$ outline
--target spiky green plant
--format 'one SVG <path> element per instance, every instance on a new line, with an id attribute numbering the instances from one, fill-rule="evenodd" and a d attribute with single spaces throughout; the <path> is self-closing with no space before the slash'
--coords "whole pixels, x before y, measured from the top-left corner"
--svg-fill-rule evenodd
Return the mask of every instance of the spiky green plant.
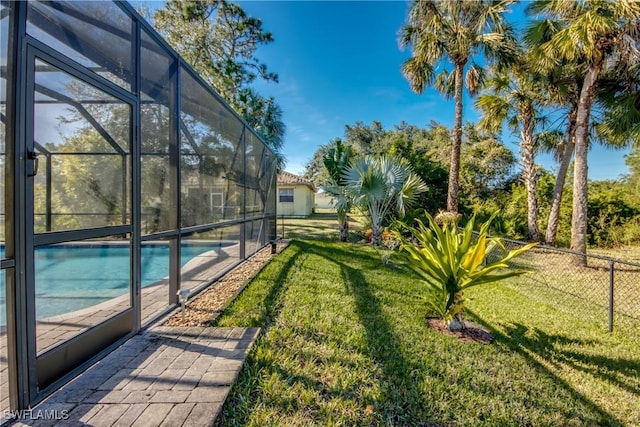
<path id="1" fill-rule="evenodd" d="M 424 280 L 426 287 L 425 301 L 435 314 L 451 329 L 452 322 L 455 318 L 464 328 L 463 315 L 466 301 L 462 293 L 470 287 L 494 282 L 526 273 L 526 270 L 508 270 L 508 261 L 534 247 L 537 243 L 528 244 L 520 248 L 507 251 L 500 238 L 487 236 L 489 227 L 497 212 L 481 226 L 477 236 L 474 236 L 475 216 L 470 220 L 462 230 L 458 229 L 456 222 L 444 222 L 440 226 L 431 215 L 425 213 L 427 224 L 418 218 L 416 228 L 400 222 L 395 235 L 400 241 L 401 252 L 405 254 L 409 264 Z M 502 249 L 502 254 L 498 260 L 487 263 L 486 256 L 496 248 Z M 405 237 L 401 232 L 409 230 L 410 238 Z"/>

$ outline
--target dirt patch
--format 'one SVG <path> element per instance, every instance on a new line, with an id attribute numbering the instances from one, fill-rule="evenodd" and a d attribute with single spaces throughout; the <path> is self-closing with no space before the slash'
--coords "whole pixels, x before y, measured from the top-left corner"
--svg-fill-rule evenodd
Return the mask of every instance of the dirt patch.
<path id="1" fill-rule="evenodd" d="M 484 329 L 470 322 L 465 321 L 465 328 L 459 331 L 450 331 L 446 326 L 442 320 L 435 318 L 427 318 L 427 326 L 445 335 L 453 336 L 464 342 L 476 342 L 484 344 L 492 343 L 494 339 L 491 333 Z"/>
<path id="2" fill-rule="evenodd" d="M 220 314 L 271 259 L 275 255 L 271 255 L 271 245 L 267 246 L 234 268 L 187 303 L 184 313 L 178 308 L 162 325 L 167 326 L 206 326 Z M 289 240 L 279 240 L 277 244 L 277 254 L 288 246 Z"/>

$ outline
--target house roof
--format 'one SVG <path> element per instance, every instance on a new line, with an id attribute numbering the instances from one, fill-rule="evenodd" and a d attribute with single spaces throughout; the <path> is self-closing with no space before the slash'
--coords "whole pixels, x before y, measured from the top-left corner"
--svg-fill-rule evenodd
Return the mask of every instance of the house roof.
<path id="1" fill-rule="evenodd" d="M 315 186 L 311 181 L 307 180 L 300 176 L 286 171 L 283 171 L 278 174 L 277 181 L 277 185 L 305 185 L 315 192 L 316 190 Z"/>

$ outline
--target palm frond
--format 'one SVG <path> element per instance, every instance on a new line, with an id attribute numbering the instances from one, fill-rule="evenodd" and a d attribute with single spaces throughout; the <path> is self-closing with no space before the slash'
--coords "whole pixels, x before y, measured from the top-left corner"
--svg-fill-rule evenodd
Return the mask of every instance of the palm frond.
<path id="1" fill-rule="evenodd" d="M 465 84 L 471 96 L 476 96 L 483 85 L 484 84 L 485 76 L 484 68 L 474 63 L 467 71 L 465 78 Z"/>
<path id="2" fill-rule="evenodd" d="M 381 231 L 381 224 L 387 214 L 395 208 L 401 215 L 414 204 L 418 195 L 427 189 L 423 181 L 411 172 L 411 168 L 405 160 L 392 156 L 383 156 L 379 157 L 365 156 L 354 161 L 343 174 L 343 178 L 350 197 L 361 212 L 371 221 L 374 232 Z"/>
<path id="3" fill-rule="evenodd" d="M 600 122 L 595 124 L 596 135 L 601 142 L 609 146 L 616 147 L 624 147 L 640 141 L 640 91 L 635 92 L 614 97 L 611 101 L 611 105 L 604 112 L 603 118 Z"/>
<path id="4" fill-rule="evenodd" d="M 412 173 L 410 173 L 404 181 L 401 187 L 397 199 L 396 210 L 403 216 L 408 208 L 409 207 L 414 205 L 418 199 L 419 195 L 429 190 L 428 187 L 420 177 Z"/>
<path id="5" fill-rule="evenodd" d="M 437 75 L 434 81 L 433 85 L 437 91 L 444 95 L 446 99 L 450 99 L 453 97 L 455 89 L 455 71 L 449 71 L 444 70 Z"/>
<path id="6" fill-rule="evenodd" d="M 450 73 L 442 72 L 435 76 L 437 65 L 446 62 L 454 65 L 468 63 L 473 56 L 483 53 L 488 61 L 496 59 L 505 62 L 512 61 L 515 53 L 515 37 L 512 29 L 506 22 L 503 16 L 515 0 L 491 0 L 429 1 L 422 0 L 412 2 L 407 23 L 400 31 L 399 42 L 402 47 L 411 46 L 412 56 L 402 66 L 402 72 L 414 92 L 421 93 L 429 86 L 434 85 L 446 98 L 453 94 L 453 86 Z M 473 95 L 481 88 L 483 74 L 480 71 L 480 67 L 472 67 L 467 76 L 467 87 Z"/>
<path id="7" fill-rule="evenodd" d="M 501 128 L 503 123 L 507 118 L 511 110 L 511 104 L 507 98 L 498 95 L 486 94 L 481 96 L 476 100 L 475 105 L 483 114 L 479 124 L 484 129 L 493 132 L 498 132 Z"/>
<path id="8" fill-rule="evenodd" d="M 420 58 L 414 56 L 405 61 L 405 62 L 402 66 L 402 73 L 409 83 L 411 90 L 416 93 L 419 94 L 423 93 L 425 89 L 433 83 L 434 79 L 434 69 L 432 65 L 424 61 Z"/>
<path id="9" fill-rule="evenodd" d="M 530 22 L 525 30 L 525 34 L 523 39 L 526 46 L 533 49 L 547 42 L 560 30 L 561 26 L 560 22 L 549 20 L 551 19 L 544 19 Z"/>

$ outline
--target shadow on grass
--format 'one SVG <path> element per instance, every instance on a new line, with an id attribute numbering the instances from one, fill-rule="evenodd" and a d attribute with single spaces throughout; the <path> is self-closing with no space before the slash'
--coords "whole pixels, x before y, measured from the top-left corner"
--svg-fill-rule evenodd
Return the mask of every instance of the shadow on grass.
<path id="1" fill-rule="evenodd" d="M 637 374 L 640 370 L 640 363 L 633 360 L 615 359 L 572 351 L 564 350 L 560 347 L 567 345 L 578 345 L 587 346 L 596 341 L 578 339 L 558 334 L 549 334 L 537 328 L 532 329 L 519 323 L 504 326 L 505 334 L 498 330 L 471 310 L 466 309 L 467 313 L 471 315 L 474 321 L 490 331 L 497 343 L 524 357 L 530 365 L 557 384 L 563 387 L 571 396 L 593 412 L 598 418 L 598 425 L 607 426 L 620 426 L 624 425 L 619 419 L 576 390 L 566 381 L 534 358 L 532 353 L 559 367 L 563 364 L 577 370 L 590 374 L 607 382 L 613 383 L 636 395 L 640 395 L 640 391 L 637 386 L 620 380 L 619 376 L 628 376 L 631 383 L 635 377 L 637 383 Z M 604 372 L 600 367 L 605 367 L 609 373 Z"/>
<path id="2" fill-rule="evenodd" d="M 333 220 L 337 220 L 338 217 L 336 212 L 317 212 L 312 214 L 312 215 L 308 218 L 312 220 L 316 219 Z"/>
<path id="3" fill-rule="evenodd" d="M 303 252 L 299 242 L 293 242 L 282 252 L 286 251 L 298 249 L 283 265 L 276 277 L 273 278 L 272 284 L 267 293 L 261 301 L 252 301 L 256 304 L 262 306 L 258 317 L 250 320 L 244 327 L 258 327 L 267 328 L 272 322 L 281 306 L 281 296 L 285 290 L 287 282 L 286 279 L 290 271 Z M 235 311 L 235 303 L 233 303 L 222 312 L 220 316 L 213 321 L 210 326 L 218 326 L 221 319 Z M 236 297 L 236 301 L 251 287 L 247 285 L 242 292 Z"/>
<path id="4" fill-rule="evenodd" d="M 336 213 L 320 213 L 314 214 L 307 218 L 292 218 L 278 219 L 277 233 L 286 238 L 295 238 L 304 239 L 321 240 L 333 242 L 338 241 L 340 236 L 338 218 Z M 349 222 L 350 233 L 349 231 L 350 241 L 358 241 L 362 239 L 361 232 L 362 225 L 356 220 L 351 218 Z"/>
<path id="5" fill-rule="evenodd" d="M 364 264 L 364 269 L 382 268 L 378 259 L 372 259 L 371 255 L 333 247 L 329 250 L 309 245 L 308 250 L 340 266 L 344 282 L 348 290 L 354 297 L 357 315 L 365 328 L 367 341 L 371 356 L 380 366 L 382 373 L 381 382 L 381 407 L 386 423 L 393 425 L 420 425 L 435 420 L 428 420 L 428 404 L 409 373 L 421 369 L 401 352 L 402 345 L 391 324 L 384 313 L 382 304 L 367 282 L 361 271 L 336 260 L 342 257 L 356 259 Z M 529 337 L 526 326 L 518 324 L 508 327 L 505 334 L 497 331 L 477 316 L 470 312 L 485 328 L 491 330 L 498 343 L 525 357 L 529 363 L 591 411 L 600 426 L 622 426 L 621 421 L 574 388 L 568 383 L 531 356 L 531 351 L 548 360 L 553 360 L 617 385 L 635 395 L 639 395 L 637 374 L 640 370 L 640 363 L 634 360 L 616 359 L 561 349 L 562 346 L 575 344 L 584 346 L 593 345 L 595 340 L 578 339 L 557 334 L 550 335 L 536 328 L 533 337 Z M 555 407 L 548 410 L 558 411 Z"/>
<path id="6" fill-rule="evenodd" d="M 336 242 L 339 238 L 339 232 L 337 227 L 334 229 L 329 229 L 325 226 L 312 226 L 306 225 L 304 226 L 300 226 L 293 230 L 287 231 L 285 234 L 286 238 L 291 239 L 307 239 L 331 241 Z"/>
<path id="7" fill-rule="evenodd" d="M 382 391 L 381 395 L 382 407 L 387 422 L 394 425 L 422 423 L 424 415 L 420 409 L 427 405 L 418 405 L 420 393 L 411 377 L 407 373 L 415 370 L 400 350 L 402 346 L 394 332 L 393 328 L 385 316 L 378 298 L 372 293 L 366 281 L 360 272 L 345 265 L 341 265 L 342 273 L 347 287 L 352 293 L 355 299 L 356 311 L 361 323 L 365 327 L 367 340 L 370 351 L 371 357 L 380 364 L 383 374 L 380 382 Z"/>
<path id="8" fill-rule="evenodd" d="M 579 340 L 556 334 L 551 335 L 537 328 L 529 329 L 521 324 L 515 324 L 505 326 L 507 334 L 520 345 L 555 363 L 565 364 L 575 369 L 586 373 L 624 389 L 633 394 L 640 397 L 640 389 L 638 375 L 640 371 L 640 362 L 636 360 L 623 359 L 589 354 L 577 351 L 564 350 L 558 346 L 569 344 L 589 345 L 595 342 L 591 340 Z M 526 336 L 528 331 L 534 332 L 532 337 Z"/>
<path id="9" fill-rule="evenodd" d="M 363 272 L 382 268 L 379 260 L 369 251 L 359 251 L 350 245 L 336 245 L 326 246 L 310 241 L 293 241 L 288 249 L 294 251 L 283 263 L 280 270 L 263 283 L 270 288 L 256 302 L 261 305 L 254 323 L 267 329 L 281 310 L 283 294 L 288 290 L 291 274 L 304 270 L 305 256 L 315 255 L 339 267 L 345 289 L 352 298 L 355 312 L 363 328 L 368 354 L 379 368 L 370 374 L 378 381 L 381 389 L 373 408 L 382 425 L 421 425 L 438 422 L 431 403 L 425 400 L 425 394 L 419 387 L 425 367 L 404 352 L 405 345 L 385 311 L 384 296 L 368 282 Z M 588 412 L 580 419 L 603 425 L 615 426 L 622 425 L 620 421 L 576 390 L 549 368 L 537 361 L 537 356 L 567 364 L 574 363 L 577 368 L 611 382 L 617 381 L 637 396 L 639 387 L 633 381 L 634 375 L 640 367 L 636 360 L 614 360 L 606 357 L 583 354 L 576 350 L 566 351 L 561 347 L 572 345 L 587 346 L 593 342 L 557 335 L 550 335 L 534 329 L 533 337 L 525 325 L 510 325 L 505 332 L 497 331 L 469 310 L 474 320 L 492 332 L 498 344 L 521 356 L 538 372 L 557 386 L 559 395 L 573 399 L 578 407 Z M 308 389 L 320 392 L 325 399 L 347 395 L 352 396 L 352 389 L 328 389 L 312 375 L 301 375 L 290 372 L 272 361 L 271 356 L 264 356 L 271 350 L 258 344 L 257 350 L 265 352 L 261 355 L 251 352 L 230 397 L 224 407 L 224 414 L 219 422 L 232 421 L 239 424 L 247 423 L 260 392 L 262 378 L 268 373 L 281 378 L 289 384 L 301 383 Z M 296 399 L 274 403 L 285 413 L 295 407 Z M 539 399 L 539 404 L 551 411 L 563 411 Z M 601 363 L 612 372 L 600 370 Z M 567 413 L 566 419 L 574 417 L 576 413 Z"/>
<path id="10" fill-rule="evenodd" d="M 251 410 L 251 406 L 261 375 L 261 371 L 266 368 L 255 355 L 254 351 L 250 351 L 238 377 L 232 386 L 230 393 L 224 404 L 220 414 L 217 418 L 214 425 L 218 426 L 235 425 L 247 425 Z M 262 299 L 253 302 L 262 306 L 257 318 L 249 319 L 247 326 L 254 326 L 263 328 L 263 333 L 270 326 L 277 315 L 282 305 L 282 296 L 287 287 L 287 277 L 298 259 L 303 253 L 305 245 L 298 241 L 293 241 L 279 256 L 285 255 L 287 251 L 296 251 L 282 266 L 276 277 L 271 281 L 272 285 Z M 222 314 L 210 326 L 217 326 L 226 315 L 233 316 L 236 312 L 235 304 L 251 285 L 245 287 L 242 293 L 236 297 L 236 301 L 226 308 Z M 261 337 L 255 342 L 258 347 Z M 260 274 L 265 274 L 263 269 Z"/>
<path id="11" fill-rule="evenodd" d="M 367 254 L 361 254 L 332 247 L 331 250 L 315 247 L 308 250 L 339 266 L 347 291 L 354 297 L 356 314 L 364 327 L 367 343 L 371 358 L 380 366 L 382 376 L 379 380 L 381 388 L 381 395 L 376 410 L 380 412 L 386 425 L 424 425 L 434 420 L 427 420 L 428 415 L 425 410 L 428 405 L 417 386 L 420 377 L 407 374 L 420 369 L 408 360 L 401 350 L 403 345 L 398 338 L 391 323 L 385 315 L 379 298 L 374 294 L 361 271 L 336 260 L 341 256 L 359 260 L 364 266 L 372 269 L 381 267 L 380 261 Z"/>

